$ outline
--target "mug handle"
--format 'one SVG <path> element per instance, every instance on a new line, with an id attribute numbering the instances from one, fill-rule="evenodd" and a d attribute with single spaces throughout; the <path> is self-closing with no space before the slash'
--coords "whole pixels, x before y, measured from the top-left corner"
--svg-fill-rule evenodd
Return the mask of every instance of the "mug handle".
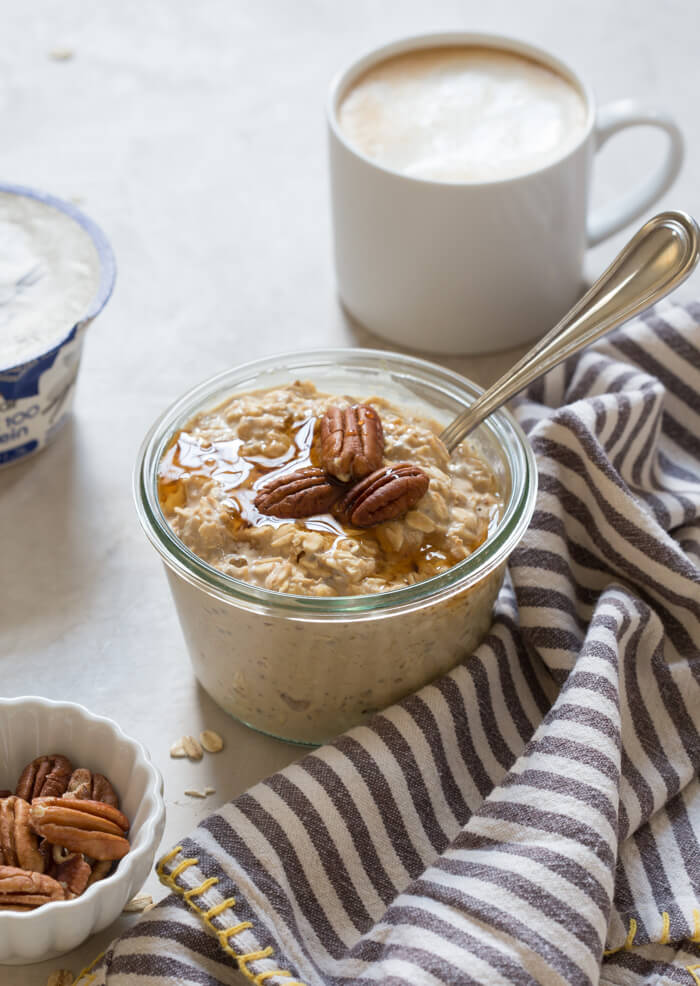
<path id="1" fill-rule="evenodd" d="M 665 156 L 661 164 L 649 177 L 626 193 L 614 203 L 600 207 L 590 216 L 587 228 L 587 241 L 589 246 L 593 246 L 613 234 L 638 217 L 670 187 L 680 171 L 684 154 L 684 140 L 679 127 L 671 117 L 662 112 L 644 106 L 633 100 L 621 100 L 602 107 L 597 113 L 594 131 L 594 150 L 598 150 L 615 134 L 627 128 L 637 126 L 654 126 L 668 134 L 668 143 Z"/>

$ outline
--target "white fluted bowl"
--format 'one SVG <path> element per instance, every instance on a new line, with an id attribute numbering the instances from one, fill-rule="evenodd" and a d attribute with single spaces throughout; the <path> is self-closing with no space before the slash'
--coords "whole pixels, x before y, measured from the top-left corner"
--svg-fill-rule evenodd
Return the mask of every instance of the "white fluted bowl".
<path id="1" fill-rule="evenodd" d="M 119 795 L 122 809 L 131 822 L 129 837 L 132 847 L 110 876 L 88 888 L 83 895 L 73 900 L 47 904 L 31 912 L 0 911 L 0 964 L 25 964 L 49 959 L 74 949 L 92 934 L 105 928 L 118 917 L 127 901 L 137 893 L 149 874 L 165 823 L 162 777 L 142 745 L 128 736 L 111 719 L 93 714 L 78 704 L 30 696 L 0 700 L 0 787 L 14 789 L 23 767 L 40 754 L 59 753 L 66 755 L 75 767 L 83 766 L 106 775 Z"/>

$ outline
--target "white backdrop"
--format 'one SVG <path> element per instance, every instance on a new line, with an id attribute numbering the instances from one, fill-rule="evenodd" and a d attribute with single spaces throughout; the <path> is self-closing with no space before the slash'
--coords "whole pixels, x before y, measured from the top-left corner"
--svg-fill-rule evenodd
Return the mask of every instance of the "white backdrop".
<path id="1" fill-rule="evenodd" d="M 168 811 L 166 846 L 188 831 L 208 810 L 299 755 L 299 749 L 257 736 L 227 718 L 195 684 L 160 564 L 139 530 L 131 500 L 131 469 L 141 438 L 158 412 L 193 383 L 231 364 L 296 346 L 381 343 L 345 319 L 336 302 L 331 258 L 323 107 L 330 76 L 363 49 L 407 33 L 452 28 L 506 32 L 552 49 L 590 78 L 600 102 L 630 95 L 672 110 L 687 134 L 687 160 L 681 178 L 659 207 L 678 207 L 700 216 L 700 116 L 698 112 L 700 7 L 692 0 L 617 2 L 425 2 L 274 0 L 255 4 L 222 0 L 114 0 L 107 2 L 36 0 L 32 4 L 0 0 L 0 180 L 28 184 L 74 200 L 102 225 L 114 247 L 119 267 L 115 295 L 87 337 L 74 419 L 54 445 L 37 459 L 0 471 L 0 689 L 5 696 L 32 693 L 81 701 L 145 742 L 165 776 Z M 616 138 L 601 156 L 595 180 L 596 202 L 624 189 L 661 152 L 660 136 L 643 132 Z M 49 970 L 61 964 L 78 970 L 134 919 L 126 918 L 66 959 L 25 970 L 0 968 L 0 986 L 43 986 Z M 225 735 L 227 751 L 198 764 L 168 759 L 171 741 L 206 726 Z M 485 385 L 512 359 L 512 355 L 446 361 Z M 622 233 L 587 257 L 588 273 L 598 273 L 626 238 Z M 212 784 L 217 794 L 193 803 L 182 792 Z M 698 273 L 676 297 L 700 295 Z M 58 48 L 75 53 L 65 62 L 49 57 Z M 155 878 L 146 889 L 160 897 Z"/>

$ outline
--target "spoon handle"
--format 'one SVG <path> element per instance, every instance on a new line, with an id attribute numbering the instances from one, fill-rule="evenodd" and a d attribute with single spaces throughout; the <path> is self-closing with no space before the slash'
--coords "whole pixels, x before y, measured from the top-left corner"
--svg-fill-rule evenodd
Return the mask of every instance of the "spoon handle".
<path id="1" fill-rule="evenodd" d="M 683 212 L 669 211 L 655 216 L 642 226 L 607 269 L 558 324 L 545 335 L 500 379 L 444 429 L 440 436 L 450 453 L 475 428 L 494 411 L 533 381 L 558 364 L 659 300 L 689 276 L 698 261 L 700 231 L 694 219 Z"/>

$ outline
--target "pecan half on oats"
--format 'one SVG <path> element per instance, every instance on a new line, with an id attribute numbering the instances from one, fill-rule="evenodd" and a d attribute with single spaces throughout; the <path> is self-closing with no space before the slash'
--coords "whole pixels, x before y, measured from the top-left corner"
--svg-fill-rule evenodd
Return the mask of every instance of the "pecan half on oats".
<path id="1" fill-rule="evenodd" d="M 66 790 L 73 769 L 71 763 L 66 757 L 56 754 L 39 756 L 25 767 L 20 777 L 15 793 L 19 797 L 29 802 L 38 797 L 60 797 Z"/>
<path id="2" fill-rule="evenodd" d="M 384 438 L 381 420 L 375 409 L 368 405 L 359 404 L 343 408 L 332 406 L 328 408 L 321 420 L 320 432 L 321 438 L 321 459 L 324 470 L 342 482 L 363 479 L 381 466 L 384 448 Z"/>
<path id="3" fill-rule="evenodd" d="M 329 511 L 343 491 L 331 481 L 321 469 L 314 467 L 307 467 L 291 473 L 283 474 L 272 479 L 259 489 L 254 501 L 255 506 L 262 514 L 283 518 L 301 518 Z"/>
<path id="4" fill-rule="evenodd" d="M 62 798 L 98 801 L 119 808 L 119 800 L 109 780 L 103 775 L 99 773 L 93 773 L 86 768 L 74 769 Z"/>
<path id="5" fill-rule="evenodd" d="M 0 801 L 0 864 L 43 873 L 45 868 L 45 859 L 39 849 L 37 837 L 30 827 L 30 805 L 23 799 L 11 796 Z"/>
<path id="6" fill-rule="evenodd" d="M 0 865 L 0 910 L 15 909 L 22 910 L 35 908 L 51 901 L 66 899 L 66 894 L 63 887 L 56 880 L 45 874 L 41 874 L 16 867 Z"/>
<path id="7" fill-rule="evenodd" d="M 367 527 L 399 517 L 415 506 L 428 490 L 429 478 L 420 468 L 409 463 L 400 463 L 379 469 L 352 487 L 337 505 L 335 513 L 344 521 L 358 527 Z"/>
<path id="8" fill-rule="evenodd" d="M 72 852 L 84 854 L 96 860 L 119 860 L 128 853 L 130 846 L 125 836 L 129 826 L 128 819 L 116 808 L 101 802 L 86 800 L 67 801 L 60 798 L 42 798 L 33 801 L 30 813 L 32 829 L 52 845 L 60 846 Z"/>

